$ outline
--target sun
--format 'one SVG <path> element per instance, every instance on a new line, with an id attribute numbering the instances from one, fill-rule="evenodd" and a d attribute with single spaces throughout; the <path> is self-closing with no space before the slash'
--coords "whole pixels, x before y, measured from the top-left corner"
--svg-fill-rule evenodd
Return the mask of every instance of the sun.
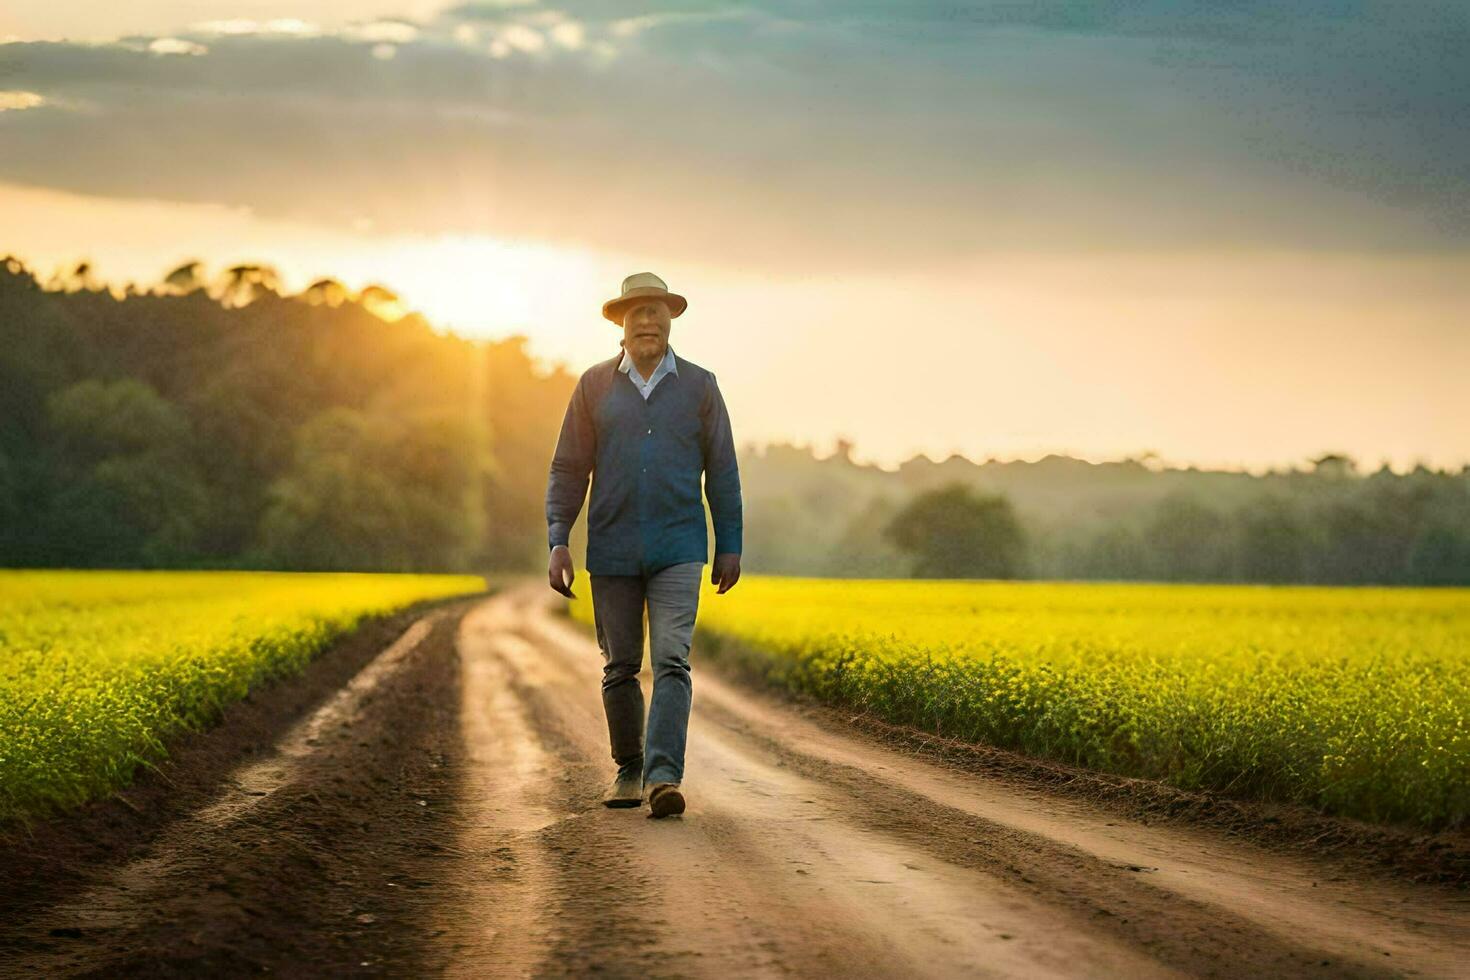
<path id="1" fill-rule="evenodd" d="M 433 325 L 471 336 L 498 336 L 519 332 L 538 337 L 557 324 L 576 320 L 576 310 L 597 309 L 587 303 L 607 290 L 598 272 L 599 260 L 580 249 L 480 235 L 393 236 L 374 239 L 360 251 L 340 257 L 343 281 L 378 282 L 394 290 L 408 308 L 420 311 Z"/>

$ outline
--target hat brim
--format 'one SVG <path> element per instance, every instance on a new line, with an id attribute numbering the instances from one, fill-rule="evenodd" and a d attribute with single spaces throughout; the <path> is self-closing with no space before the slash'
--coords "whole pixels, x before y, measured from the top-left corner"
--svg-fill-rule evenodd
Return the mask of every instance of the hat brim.
<path id="1" fill-rule="evenodd" d="M 669 308 L 671 319 L 680 316 L 687 307 L 687 300 L 681 295 L 648 287 L 641 287 L 626 295 L 610 300 L 602 306 L 603 317 L 622 327 L 622 316 L 627 308 L 650 298 L 664 301 Z"/>

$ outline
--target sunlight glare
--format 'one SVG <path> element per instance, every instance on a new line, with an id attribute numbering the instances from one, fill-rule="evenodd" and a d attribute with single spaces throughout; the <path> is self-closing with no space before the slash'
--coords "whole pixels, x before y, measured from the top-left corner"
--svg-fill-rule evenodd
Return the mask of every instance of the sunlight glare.
<path id="1" fill-rule="evenodd" d="M 391 237 L 377 240 L 371 249 L 344 257 L 344 272 L 356 279 L 374 279 L 390 284 L 408 306 L 418 310 L 436 324 L 471 336 L 498 335 L 519 331 L 536 337 L 558 320 L 567 294 L 597 290 L 597 262 L 588 254 L 579 250 L 477 235 Z M 575 318 L 578 313 L 569 307 L 563 314 Z"/>

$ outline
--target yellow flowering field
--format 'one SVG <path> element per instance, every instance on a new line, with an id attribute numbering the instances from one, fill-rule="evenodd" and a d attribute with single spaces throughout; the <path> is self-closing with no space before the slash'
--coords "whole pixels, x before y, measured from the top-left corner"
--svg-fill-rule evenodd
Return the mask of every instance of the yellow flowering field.
<path id="1" fill-rule="evenodd" d="M 0 571 L 0 823 L 66 808 L 127 783 L 138 764 L 162 758 L 167 737 L 178 728 L 203 726 L 260 681 L 297 672 L 315 655 L 368 617 L 386 614 L 419 601 L 482 591 L 486 583 L 477 576 L 445 575 L 188 572 Z"/>
<path id="2" fill-rule="evenodd" d="M 1211 790 L 1241 798 L 1306 803 L 1330 813 L 1431 827 L 1464 825 L 1470 805 L 1470 590 L 909 580 L 837 580 L 745 575 L 733 591 L 718 597 L 706 579 L 699 609 L 699 651 L 776 684 L 927 731 L 1126 775 L 1156 778 L 1182 788 Z M 572 613 L 590 622 L 590 594 L 584 593 Z"/>

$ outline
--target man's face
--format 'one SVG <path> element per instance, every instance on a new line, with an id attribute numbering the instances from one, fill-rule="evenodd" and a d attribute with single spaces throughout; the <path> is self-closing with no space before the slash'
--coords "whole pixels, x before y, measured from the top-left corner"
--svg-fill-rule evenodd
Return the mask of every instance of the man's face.
<path id="1" fill-rule="evenodd" d="M 640 302 L 626 310 L 623 317 L 624 347 L 634 358 L 649 360 L 664 354 L 671 327 L 671 318 L 668 306 L 662 299 L 651 298 Z"/>

